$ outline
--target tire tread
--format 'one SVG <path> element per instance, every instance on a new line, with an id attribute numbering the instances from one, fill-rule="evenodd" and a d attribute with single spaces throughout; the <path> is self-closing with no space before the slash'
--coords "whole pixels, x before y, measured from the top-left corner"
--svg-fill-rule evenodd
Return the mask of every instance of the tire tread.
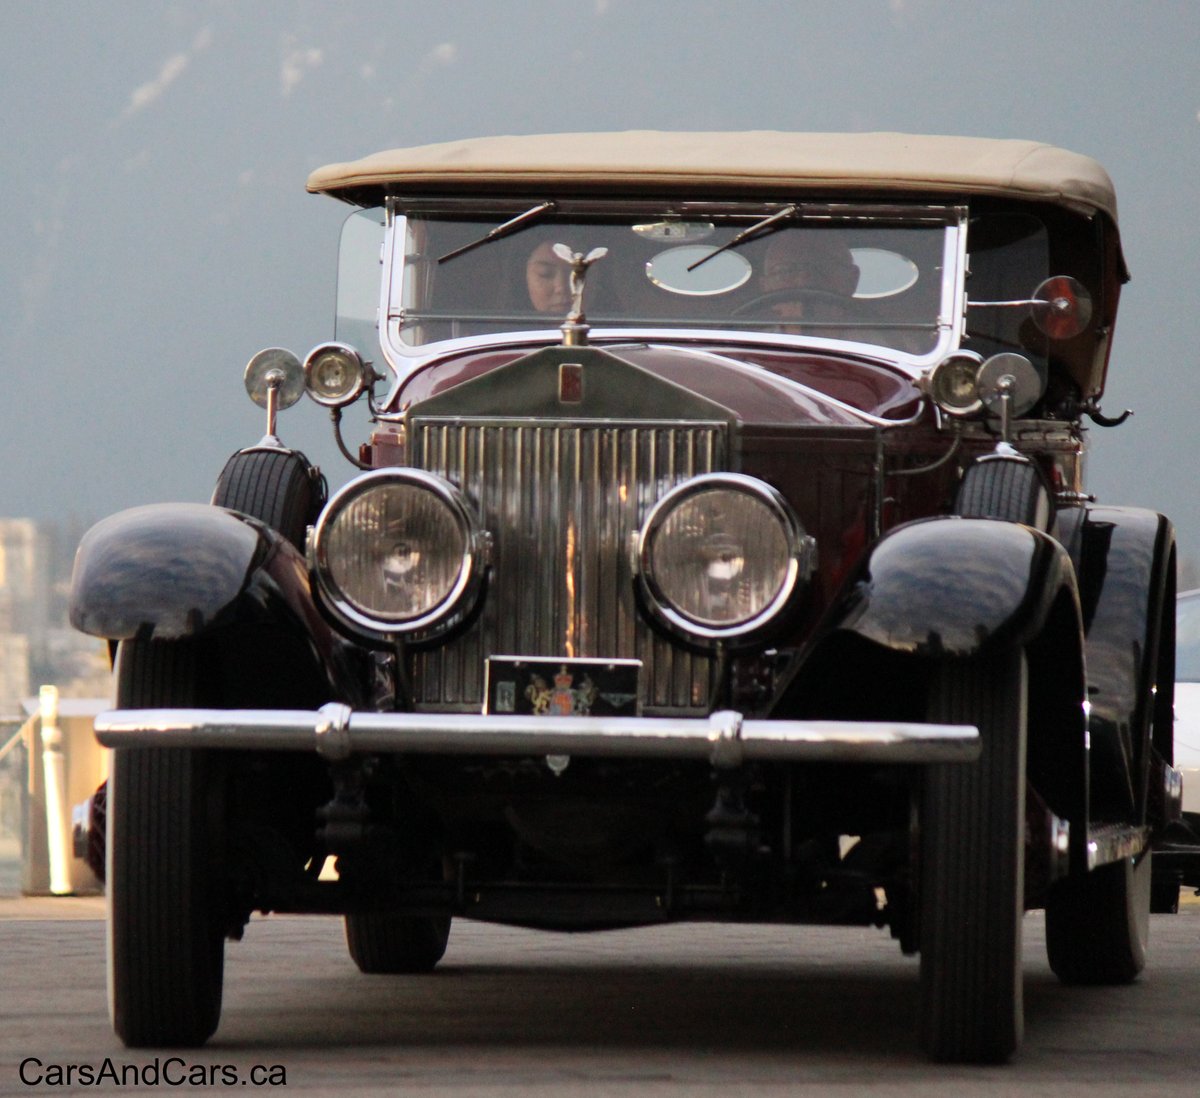
<path id="1" fill-rule="evenodd" d="M 955 511 L 960 517 L 975 518 L 987 518 L 1018 522 L 1029 525 L 1042 525 L 1046 520 L 1038 515 L 1038 504 L 1046 492 L 1044 480 L 1036 466 L 1030 461 L 1001 459 L 976 462 L 967 469 L 959 489 Z"/>
<path id="2" fill-rule="evenodd" d="M 114 754 L 109 816 L 110 992 L 114 1029 L 128 1047 L 197 1047 L 215 1031 L 220 1017 L 223 971 L 223 936 L 215 915 L 207 817 L 207 756 L 189 749 L 124 749 Z M 195 651 L 185 642 L 125 641 L 119 657 L 117 705 L 128 708 L 191 704 L 195 699 Z"/>
<path id="3" fill-rule="evenodd" d="M 447 944 L 451 921 L 449 916 L 441 917 L 398 916 L 387 912 L 365 912 L 345 915 L 345 932 L 350 955 L 361 972 L 371 974 L 425 973 L 433 970 L 444 954 Z"/>
<path id="4" fill-rule="evenodd" d="M 930 719 L 943 723 L 979 723 L 984 745 L 979 763 L 931 767 L 927 777 L 922 816 L 921 905 L 921 998 L 922 1044 L 934 1059 L 961 1062 L 1001 1062 L 1009 1058 L 1022 1039 L 1021 925 L 1023 913 L 1026 687 L 1024 654 L 1017 651 L 998 669 L 981 660 L 948 665 L 935 687 Z"/>
<path id="5" fill-rule="evenodd" d="M 304 458 L 291 451 L 254 450 L 238 452 L 231 456 L 218 478 L 211 503 L 258 518 L 280 533 L 303 552 L 308 527 L 324 502 L 324 494 L 318 486 L 312 468 Z"/>

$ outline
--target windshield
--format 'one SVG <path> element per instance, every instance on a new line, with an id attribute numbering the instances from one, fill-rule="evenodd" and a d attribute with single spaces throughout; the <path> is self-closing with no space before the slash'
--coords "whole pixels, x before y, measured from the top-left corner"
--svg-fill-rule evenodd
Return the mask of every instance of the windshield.
<path id="1" fill-rule="evenodd" d="M 608 249 L 588 270 L 582 305 L 594 336 L 633 329 L 722 329 L 762 336 L 803 336 L 881 345 L 920 357 L 938 347 L 948 260 L 953 263 L 951 212 L 940 208 L 908 223 L 895 215 L 874 219 L 864 212 L 814 218 L 793 207 L 756 207 L 700 216 L 652 210 L 588 216 L 564 212 L 552 203 L 530 204 L 489 217 L 413 211 L 397 219 L 397 239 L 403 242 L 388 315 L 401 352 L 445 340 L 521 332 L 555 331 L 572 309 L 569 264 L 554 252 L 558 243 L 579 253 Z"/>
<path id="2" fill-rule="evenodd" d="M 368 358 L 374 358 L 378 344 L 379 272 L 381 249 L 384 237 L 385 216 L 382 207 L 354 211 L 344 222 L 340 240 L 335 325 L 335 339 L 360 349 Z"/>

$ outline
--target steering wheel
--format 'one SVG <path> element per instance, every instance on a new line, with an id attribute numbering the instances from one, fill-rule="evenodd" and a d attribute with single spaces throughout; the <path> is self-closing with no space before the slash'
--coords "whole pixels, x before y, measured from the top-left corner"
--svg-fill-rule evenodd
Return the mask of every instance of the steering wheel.
<path id="1" fill-rule="evenodd" d="M 833 305 L 844 308 L 851 299 L 847 296 L 826 290 L 796 287 L 782 289 L 761 294 L 745 302 L 733 310 L 731 315 L 735 317 L 744 316 L 763 311 L 777 304 L 793 302 Z"/>

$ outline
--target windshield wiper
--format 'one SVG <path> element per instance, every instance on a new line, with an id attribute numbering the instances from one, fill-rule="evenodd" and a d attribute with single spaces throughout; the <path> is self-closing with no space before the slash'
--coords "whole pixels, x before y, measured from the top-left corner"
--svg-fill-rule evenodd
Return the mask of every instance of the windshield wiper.
<path id="1" fill-rule="evenodd" d="M 794 216 L 799 210 L 798 206 L 792 204 L 772 215 L 750 226 L 738 233 L 723 245 L 715 249 L 688 266 L 686 270 L 691 271 L 718 255 L 739 245 L 748 239 L 780 221 Z"/>
<path id="2" fill-rule="evenodd" d="M 517 232 L 541 217 L 545 213 L 554 209 L 556 204 L 552 201 L 546 201 L 493 228 L 482 237 L 446 253 L 437 259 L 438 265 L 486 244 Z"/>

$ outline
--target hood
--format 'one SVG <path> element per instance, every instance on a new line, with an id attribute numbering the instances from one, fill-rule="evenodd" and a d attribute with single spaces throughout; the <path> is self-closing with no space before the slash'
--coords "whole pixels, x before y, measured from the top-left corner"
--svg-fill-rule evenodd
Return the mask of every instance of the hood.
<path id="1" fill-rule="evenodd" d="M 725 409 L 740 422 L 766 425 L 861 427 L 874 425 L 879 420 L 898 423 L 919 411 L 921 396 L 911 378 L 888 365 L 861 357 L 820 352 L 765 351 L 761 349 L 684 347 L 662 344 L 624 344 L 569 348 L 558 346 L 529 353 L 515 348 L 462 354 L 425 365 L 407 378 L 392 399 L 395 406 L 420 404 L 505 367 L 505 378 L 514 377 L 521 359 L 532 363 L 549 350 L 564 363 L 575 357 L 588 357 L 593 386 L 618 385 L 619 373 L 605 370 L 604 360 L 618 360 Z M 645 419 L 678 416 L 676 407 L 647 406 L 638 410 Z M 530 407 L 511 408 L 497 414 L 535 414 L 531 396 Z M 449 410 L 454 400 L 437 401 Z M 570 414 L 570 408 L 557 408 L 558 414 Z M 471 386 L 477 398 L 483 391 Z"/>

